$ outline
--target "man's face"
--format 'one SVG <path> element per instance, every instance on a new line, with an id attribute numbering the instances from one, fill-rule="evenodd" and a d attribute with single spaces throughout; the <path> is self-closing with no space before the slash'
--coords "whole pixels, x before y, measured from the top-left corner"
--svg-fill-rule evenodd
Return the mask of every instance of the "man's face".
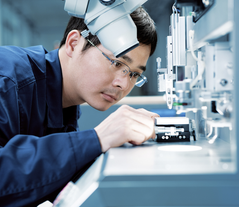
<path id="1" fill-rule="evenodd" d="M 68 67 L 71 74 L 69 79 L 68 86 L 68 94 L 70 98 L 72 103 L 76 104 L 80 104 L 86 102 L 93 107 L 98 110 L 104 111 L 116 103 L 124 97 L 131 91 L 135 84 L 131 82 L 129 78 L 129 73 L 125 76 L 120 75 L 114 72 L 110 66 L 111 62 L 96 48 L 92 47 L 83 53 L 81 51 L 82 48 L 76 46 Z M 141 74 L 145 68 L 150 52 L 150 46 L 141 45 L 121 57 L 116 59 L 111 52 L 106 49 L 101 45 L 97 46 L 101 50 L 109 57 L 113 60 L 119 60 L 129 66 L 132 72 L 138 72 Z"/>

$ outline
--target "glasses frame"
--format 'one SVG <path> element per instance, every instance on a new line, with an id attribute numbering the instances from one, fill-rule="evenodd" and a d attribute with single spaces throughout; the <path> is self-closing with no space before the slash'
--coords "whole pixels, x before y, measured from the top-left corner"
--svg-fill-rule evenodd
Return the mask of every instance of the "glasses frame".
<path id="1" fill-rule="evenodd" d="M 141 79 L 134 84 L 134 85 L 138 87 L 140 87 L 144 85 L 144 84 L 148 82 L 147 79 L 147 77 L 141 74 L 140 73 L 139 79 Z M 112 64 L 116 63 L 115 62 L 115 60 L 113 60 L 109 57 L 102 51 L 93 43 L 87 38 L 85 38 L 89 43 L 100 51 L 102 55 L 108 59 L 111 63 Z M 116 60 L 126 66 L 128 68 L 127 73 L 124 73 L 124 75 L 127 75 L 128 73 L 133 74 L 128 76 L 130 76 L 130 80 L 131 80 L 134 73 L 136 73 L 131 71 L 129 66 L 126 64 L 118 60 Z"/>

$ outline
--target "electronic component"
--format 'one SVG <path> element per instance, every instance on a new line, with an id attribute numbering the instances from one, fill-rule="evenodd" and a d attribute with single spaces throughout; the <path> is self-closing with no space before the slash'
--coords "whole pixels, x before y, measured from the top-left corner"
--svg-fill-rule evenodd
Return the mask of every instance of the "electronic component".
<path id="1" fill-rule="evenodd" d="M 189 119 L 186 117 L 160 117 L 155 119 L 155 123 L 156 127 L 155 128 L 155 132 L 157 135 L 156 141 L 159 142 L 167 142 L 186 141 L 190 141 L 190 133 L 189 128 L 190 130 Z"/>

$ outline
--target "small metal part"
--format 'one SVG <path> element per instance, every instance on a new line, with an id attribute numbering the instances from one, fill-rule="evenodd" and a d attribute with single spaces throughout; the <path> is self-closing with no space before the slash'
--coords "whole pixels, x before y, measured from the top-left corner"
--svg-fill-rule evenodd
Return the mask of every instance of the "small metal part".
<path id="1" fill-rule="evenodd" d="M 220 82 L 220 83 L 222 86 L 226 86 L 228 83 L 229 82 L 225 79 L 222 79 Z"/>
<path id="2" fill-rule="evenodd" d="M 189 119 L 185 117 L 157 117 L 159 118 L 155 118 L 155 125 L 156 123 L 155 129 L 155 133 L 157 136 L 156 142 L 165 142 L 186 141 L 190 141 L 189 123 Z"/>
<path id="3" fill-rule="evenodd" d="M 176 132 L 184 132 L 184 128 L 169 127 L 159 127 L 155 126 L 155 132 L 156 134 L 161 133 L 170 133 L 170 135 L 175 135 L 179 134 Z"/>

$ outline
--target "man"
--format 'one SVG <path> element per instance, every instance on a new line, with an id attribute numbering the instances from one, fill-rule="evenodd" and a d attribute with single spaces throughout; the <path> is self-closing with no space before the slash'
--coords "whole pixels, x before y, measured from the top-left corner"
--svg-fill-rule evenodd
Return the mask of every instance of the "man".
<path id="1" fill-rule="evenodd" d="M 80 34 L 86 27 L 82 19 L 71 17 L 59 50 L 54 50 L 48 53 L 42 46 L 27 48 L 21 48 L 10 46 L 0 47 L 0 101 L 1 105 L 0 112 L 0 173 L 1 177 L 0 188 L 0 200 L 1 206 L 34 206 L 46 200 L 52 201 L 62 188 L 71 180 L 75 173 L 82 169 L 87 163 L 91 162 L 102 153 L 113 147 L 119 146 L 127 142 L 138 145 L 150 138 L 155 136 L 154 131 L 154 119 L 157 115 L 142 109 L 137 110 L 127 106 L 122 106 L 94 129 L 83 131 L 77 131 L 77 120 L 80 116 L 79 105 L 86 102 L 93 107 L 99 110 L 106 110 L 128 94 L 136 84 L 141 85 L 145 80 L 143 74 L 148 58 L 155 51 L 157 37 L 153 21 L 141 6 L 131 16 L 137 27 L 140 46 L 129 52 L 120 58 L 116 59 L 113 54 L 102 46 L 96 36 L 91 36 L 87 40 Z"/>

